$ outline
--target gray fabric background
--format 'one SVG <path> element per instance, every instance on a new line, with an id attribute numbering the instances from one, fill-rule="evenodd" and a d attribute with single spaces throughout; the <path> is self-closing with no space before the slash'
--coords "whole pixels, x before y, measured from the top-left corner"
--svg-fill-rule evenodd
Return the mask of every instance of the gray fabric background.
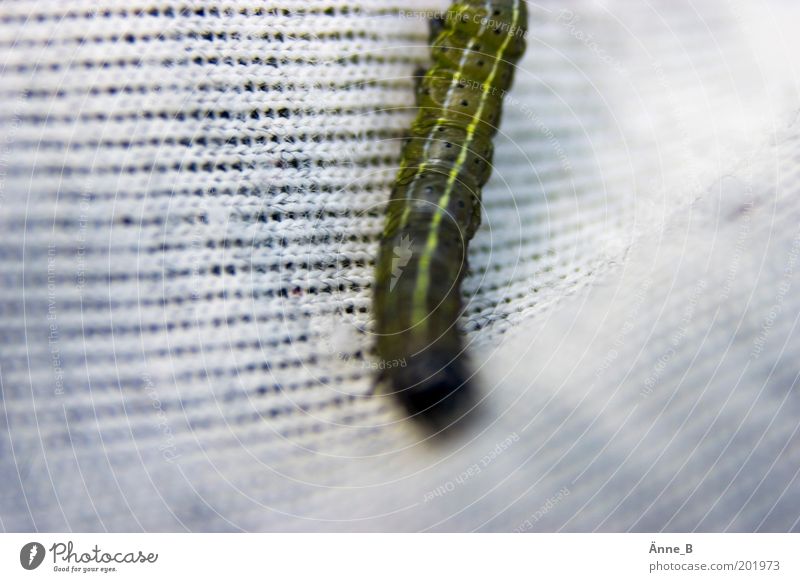
<path id="1" fill-rule="evenodd" d="M 483 395 L 482 414 L 459 434 L 436 439 L 403 417 L 390 397 L 370 396 L 370 284 L 378 235 L 405 128 L 414 115 L 412 73 L 427 60 L 427 23 L 416 10 L 443 8 L 439 0 L 29 1 L 0 4 L 0 391 L 0 526 L 7 531 L 239 531 L 420 531 L 790 531 L 800 527 L 797 275 L 800 243 L 797 4 L 786 1 L 587 1 L 530 3 L 529 48 L 506 102 L 492 180 L 484 190 L 484 223 L 471 248 L 466 325 Z"/>

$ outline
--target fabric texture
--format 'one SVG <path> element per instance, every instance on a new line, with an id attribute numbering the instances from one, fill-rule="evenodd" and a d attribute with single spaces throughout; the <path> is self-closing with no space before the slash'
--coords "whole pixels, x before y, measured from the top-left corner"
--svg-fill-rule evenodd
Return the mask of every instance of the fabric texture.
<path id="1" fill-rule="evenodd" d="M 471 245 L 464 322 L 481 386 L 481 414 L 456 434 L 434 437 L 406 418 L 391 397 L 372 391 L 371 283 L 383 212 L 414 108 L 414 72 L 428 62 L 428 16 L 448 6 L 441 0 L 70 0 L 13 0 L 0 4 L 0 394 L 0 526 L 7 531 L 789 531 L 800 530 L 800 403 L 798 399 L 800 214 L 797 33 L 800 6 L 790 0 L 529 1 L 528 49 L 505 101 L 491 180 L 483 190 L 484 222 Z"/>

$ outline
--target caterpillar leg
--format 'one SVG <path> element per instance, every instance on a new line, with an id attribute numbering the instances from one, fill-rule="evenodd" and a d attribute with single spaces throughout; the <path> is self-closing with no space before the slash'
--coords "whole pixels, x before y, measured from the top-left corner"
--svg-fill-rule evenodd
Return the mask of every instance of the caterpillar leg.
<path id="1" fill-rule="evenodd" d="M 422 88 L 422 82 L 424 78 L 426 73 L 426 69 L 422 66 L 418 66 L 415 70 L 413 74 L 415 94 L 415 101 L 418 105 L 420 101 L 420 95 Z"/>
<path id="2" fill-rule="evenodd" d="M 431 18 L 429 22 L 429 44 L 433 45 L 435 40 L 444 29 L 446 22 L 445 17 L 437 15 Z"/>

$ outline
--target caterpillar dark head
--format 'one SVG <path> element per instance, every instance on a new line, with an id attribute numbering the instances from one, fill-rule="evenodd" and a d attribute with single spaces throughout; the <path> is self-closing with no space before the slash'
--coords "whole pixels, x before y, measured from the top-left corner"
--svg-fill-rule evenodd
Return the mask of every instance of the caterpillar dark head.
<path id="1" fill-rule="evenodd" d="M 433 350 L 421 353 L 411 359 L 408 366 L 394 370 L 388 378 L 389 388 L 403 406 L 408 415 L 438 430 L 447 428 L 456 423 L 474 408 L 476 397 L 470 377 L 469 368 L 463 358 L 450 359 L 453 354 Z"/>

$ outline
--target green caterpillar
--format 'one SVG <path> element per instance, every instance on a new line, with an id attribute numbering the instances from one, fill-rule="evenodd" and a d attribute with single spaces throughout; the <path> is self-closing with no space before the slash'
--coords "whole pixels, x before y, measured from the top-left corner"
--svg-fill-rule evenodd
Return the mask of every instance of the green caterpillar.
<path id="1" fill-rule="evenodd" d="M 524 52 L 527 23 L 526 0 L 456 0 L 438 23 L 438 32 L 432 31 L 432 65 L 419 83 L 417 99 L 419 111 L 404 147 L 401 164 L 390 198 L 376 269 L 374 296 L 375 327 L 378 357 L 385 362 L 405 362 L 406 366 L 386 367 L 380 380 L 386 381 L 409 413 L 437 422 L 446 422 L 470 400 L 470 373 L 464 354 L 464 343 L 457 322 L 462 310 L 460 287 L 467 268 L 467 246 L 481 222 L 481 188 L 491 175 L 492 139 L 499 123 L 503 96 L 511 86 L 515 64 Z"/>

